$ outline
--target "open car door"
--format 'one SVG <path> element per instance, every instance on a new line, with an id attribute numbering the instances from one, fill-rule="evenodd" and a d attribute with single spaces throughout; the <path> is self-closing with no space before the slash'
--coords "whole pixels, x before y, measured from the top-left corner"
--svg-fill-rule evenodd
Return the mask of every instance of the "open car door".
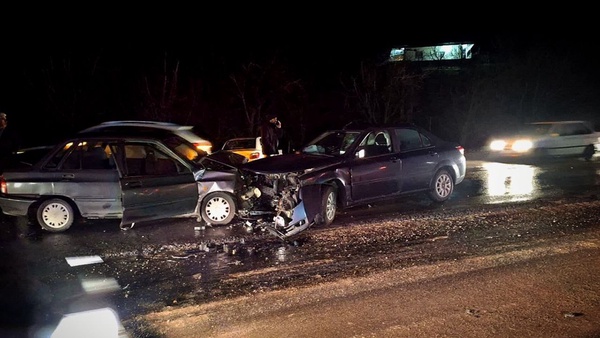
<path id="1" fill-rule="evenodd" d="M 191 169 L 184 164 L 184 162 L 166 148 L 157 143 L 143 142 L 132 142 L 123 142 L 117 150 L 120 164 L 123 207 L 123 216 L 121 222 L 121 227 L 132 225 L 137 222 L 184 216 L 197 216 L 195 211 L 198 201 L 198 187 Z"/>

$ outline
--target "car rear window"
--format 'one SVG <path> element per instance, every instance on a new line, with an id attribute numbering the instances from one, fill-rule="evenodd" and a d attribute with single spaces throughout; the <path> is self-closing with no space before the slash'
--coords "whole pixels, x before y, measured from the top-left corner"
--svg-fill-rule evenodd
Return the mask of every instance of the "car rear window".
<path id="1" fill-rule="evenodd" d="M 256 148 L 256 139 L 252 138 L 252 139 L 231 140 L 226 143 L 223 149 L 226 150 L 247 149 L 252 149 Z"/>

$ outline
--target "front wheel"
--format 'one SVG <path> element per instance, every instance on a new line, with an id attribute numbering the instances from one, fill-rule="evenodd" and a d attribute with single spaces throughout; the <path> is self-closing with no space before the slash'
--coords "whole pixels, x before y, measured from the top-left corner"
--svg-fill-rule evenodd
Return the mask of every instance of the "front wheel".
<path id="1" fill-rule="evenodd" d="M 436 202 L 441 202 L 445 201 L 449 198 L 453 191 L 454 187 L 454 181 L 452 177 L 449 172 L 445 169 L 440 169 L 435 175 L 432 181 L 429 193 L 429 196 Z"/>
<path id="2" fill-rule="evenodd" d="M 73 209 L 69 203 L 65 200 L 56 198 L 47 200 L 41 203 L 37 209 L 36 215 L 38 222 L 43 229 L 50 232 L 60 232 L 65 231 L 70 228 L 74 221 L 75 217 Z"/>
<path id="3" fill-rule="evenodd" d="M 225 225 L 230 223 L 234 218 L 236 211 L 236 205 L 231 195 L 223 192 L 215 192 L 208 195 L 202 200 L 201 213 L 202 218 L 206 223 L 218 225 Z"/>
<path id="4" fill-rule="evenodd" d="M 336 191 L 334 187 L 327 185 L 323 190 L 322 196 L 321 205 L 323 224 L 326 226 L 330 225 L 334 220 L 337 208 L 337 196 Z"/>

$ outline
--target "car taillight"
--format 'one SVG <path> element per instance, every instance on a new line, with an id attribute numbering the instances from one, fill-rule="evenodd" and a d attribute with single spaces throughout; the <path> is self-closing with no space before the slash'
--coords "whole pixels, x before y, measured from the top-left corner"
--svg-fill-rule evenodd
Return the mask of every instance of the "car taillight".
<path id="1" fill-rule="evenodd" d="M 4 194 L 7 194 L 7 185 L 6 181 L 3 176 L 2 178 L 0 175 L 0 192 Z"/>
<path id="2" fill-rule="evenodd" d="M 464 157 L 464 148 L 461 146 L 456 146 L 456 149 L 459 150 L 459 151 Z"/>
<path id="3" fill-rule="evenodd" d="M 253 160 L 254 159 L 258 159 L 260 155 L 258 152 L 252 152 L 249 157 L 249 159 Z"/>

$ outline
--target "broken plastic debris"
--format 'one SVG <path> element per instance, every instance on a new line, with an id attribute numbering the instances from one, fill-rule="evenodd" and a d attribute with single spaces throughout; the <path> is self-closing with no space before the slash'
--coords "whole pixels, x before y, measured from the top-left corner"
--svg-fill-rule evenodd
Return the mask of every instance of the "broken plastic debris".
<path id="1" fill-rule="evenodd" d="M 93 256 L 85 256 L 65 257 L 65 258 L 67 262 L 71 267 L 76 266 L 86 265 L 90 264 L 103 263 L 103 261 L 101 257 L 96 255 L 91 255 Z"/>
<path id="2" fill-rule="evenodd" d="M 118 282 L 113 278 L 86 278 L 81 280 L 81 285 L 84 291 L 89 294 L 94 294 L 110 292 L 116 291 L 120 289 Z"/>
<path id="3" fill-rule="evenodd" d="M 466 309 L 465 311 L 466 313 L 475 317 L 478 318 L 480 317 L 480 311 L 475 309 Z"/>

